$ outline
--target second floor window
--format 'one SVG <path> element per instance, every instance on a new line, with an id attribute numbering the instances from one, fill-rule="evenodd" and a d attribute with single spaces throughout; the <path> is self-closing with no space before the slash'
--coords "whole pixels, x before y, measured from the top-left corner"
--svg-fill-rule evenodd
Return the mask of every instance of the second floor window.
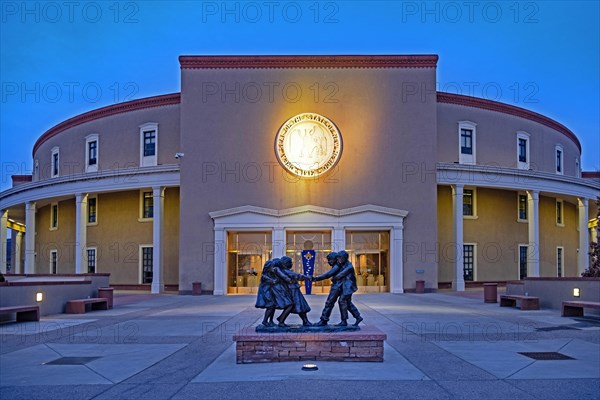
<path id="1" fill-rule="evenodd" d="M 143 156 L 145 157 L 149 156 L 153 156 L 156 154 L 156 150 L 155 146 L 156 142 L 156 131 L 152 130 L 153 131 L 144 131 L 144 141 Z"/>
<path id="2" fill-rule="evenodd" d="M 528 162 L 527 155 L 527 139 L 522 138 L 518 138 L 518 158 L 519 162 L 523 162 L 524 163 Z"/>
<path id="3" fill-rule="evenodd" d="M 461 153 L 464 154 L 469 154 L 469 155 L 473 154 L 473 131 L 470 129 L 461 129 Z"/>
<path id="4" fill-rule="evenodd" d="M 92 142 L 88 142 L 88 165 L 96 165 L 97 163 L 97 145 L 98 145 L 97 141 L 90 141 Z"/>

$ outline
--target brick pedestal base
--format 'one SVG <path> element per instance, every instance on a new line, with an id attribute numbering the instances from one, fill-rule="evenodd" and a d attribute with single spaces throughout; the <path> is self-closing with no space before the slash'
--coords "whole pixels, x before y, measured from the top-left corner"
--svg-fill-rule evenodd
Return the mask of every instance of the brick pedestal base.
<path id="1" fill-rule="evenodd" d="M 242 333 L 234 335 L 233 339 L 236 343 L 236 360 L 237 364 L 294 361 L 339 361 L 362 362 L 383 362 L 383 342 L 386 338 L 385 334 L 376 328 L 367 326 L 358 331 L 350 332 L 337 332 L 333 333 L 313 332 L 296 333 L 292 332 L 280 333 Z"/>

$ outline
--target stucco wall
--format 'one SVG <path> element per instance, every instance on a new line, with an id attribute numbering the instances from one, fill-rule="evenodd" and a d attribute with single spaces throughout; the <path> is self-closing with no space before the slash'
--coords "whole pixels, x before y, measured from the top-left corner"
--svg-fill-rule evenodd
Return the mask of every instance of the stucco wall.
<path id="1" fill-rule="evenodd" d="M 518 279 L 519 244 L 528 244 L 528 222 L 518 222 L 517 213 L 517 198 L 518 192 L 498 189 L 476 188 L 476 204 L 477 214 L 476 218 L 463 218 L 463 239 L 465 244 L 476 243 L 476 253 L 475 280 L 481 281 L 508 280 Z M 557 273 L 556 260 L 556 246 L 564 246 L 564 269 L 563 276 L 577 276 L 578 221 L 577 210 L 574 204 L 564 201 L 565 227 L 557 227 L 555 217 L 555 197 L 540 196 L 539 207 L 540 251 L 540 276 L 555 277 Z M 448 282 L 453 280 L 454 259 L 452 229 L 452 194 L 450 186 L 439 186 L 438 191 L 438 230 L 440 245 L 439 281 Z"/>
<path id="2" fill-rule="evenodd" d="M 403 84 L 423 84 L 435 94 L 435 69 L 354 69 L 246 69 L 182 70 L 181 145 L 185 152 L 181 167 L 180 290 L 190 290 L 192 281 L 201 281 L 213 290 L 213 224 L 208 212 L 250 204 L 275 209 L 282 209 L 308 204 L 338 209 L 370 203 L 409 211 L 405 222 L 404 241 L 414 243 L 420 249 L 414 254 L 405 254 L 404 277 L 406 287 L 414 286 L 417 268 L 426 270 L 418 277 L 437 287 L 436 256 L 422 258 L 420 248 L 435 246 L 436 230 L 436 107 L 434 94 L 423 100 L 420 95 L 403 97 Z M 341 131 L 344 147 L 340 162 L 333 172 L 316 180 L 293 178 L 284 174 L 275 157 L 274 142 L 277 131 L 286 119 L 303 112 L 320 113 L 333 121 Z M 263 89 L 263 96 L 252 102 L 242 93 L 238 99 L 233 95 L 206 95 L 206 84 L 233 89 L 257 85 Z M 282 87 L 300 86 L 303 94 L 293 101 L 291 88 L 287 100 L 282 93 Z M 266 88 L 276 82 L 272 102 Z M 415 173 L 402 175 L 408 168 Z M 321 88 L 315 99 L 316 86 Z"/>
<path id="3" fill-rule="evenodd" d="M 536 171 L 555 173 L 555 147 L 558 143 L 563 146 L 564 174 L 570 176 L 576 176 L 576 158 L 580 159 L 581 155 L 575 143 L 564 134 L 542 124 L 523 118 L 508 114 L 476 108 L 451 104 L 439 103 L 437 107 L 438 120 L 438 150 L 437 159 L 441 162 L 458 162 L 459 143 L 458 122 L 466 120 L 476 123 L 476 164 L 517 168 L 517 131 L 524 131 L 530 134 L 530 168 Z"/>
<path id="4" fill-rule="evenodd" d="M 111 272 L 111 284 L 140 284 L 140 245 L 153 245 L 152 220 L 140 220 L 140 191 L 131 191 L 103 193 L 92 196 L 97 196 L 97 224 L 87 224 L 87 247 L 96 247 L 97 255 L 96 271 L 100 273 Z M 75 273 L 75 199 L 69 199 L 59 202 L 59 220 L 58 229 L 50 231 L 50 205 L 42 207 L 37 211 L 36 220 L 37 227 L 36 244 L 36 273 L 49 273 L 49 252 L 55 248 L 58 252 L 57 273 Z M 165 211 L 163 231 L 163 244 L 164 283 L 169 284 L 177 284 L 179 276 L 178 272 L 179 188 L 166 188 L 165 193 Z M 149 187 L 146 191 L 152 191 Z"/>
<path id="5" fill-rule="evenodd" d="M 68 129 L 42 143 L 34 155 L 34 159 L 39 162 L 39 179 L 50 179 L 51 151 L 57 145 L 60 150 L 60 176 L 77 175 L 84 173 L 85 169 L 85 137 L 96 132 L 99 136 L 98 157 L 98 170 L 109 170 L 139 167 L 140 159 L 140 131 L 139 126 L 148 122 L 158 123 L 158 164 L 173 164 L 177 162 L 173 155 L 180 150 L 179 141 L 179 105 L 166 105 L 168 106 L 155 107 L 118 114 L 84 123 Z M 38 177 L 34 171 L 34 181 Z"/>

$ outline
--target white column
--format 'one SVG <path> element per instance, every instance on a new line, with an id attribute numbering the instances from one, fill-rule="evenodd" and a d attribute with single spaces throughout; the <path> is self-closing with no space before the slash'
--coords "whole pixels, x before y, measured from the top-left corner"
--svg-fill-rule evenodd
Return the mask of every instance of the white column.
<path id="1" fill-rule="evenodd" d="M 346 249 L 346 239 L 344 227 L 335 227 L 333 228 L 332 237 L 332 251 L 337 252 L 341 251 Z"/>
<path id="2" fill-rule="evenodd" d="M 391 260 L 390 279 L 391 285 L 390 287 L 391 293 L 403 293 L 403 224 L 398 226 L 394 226 L 392 230 L 391 241 L 392 239 L 391 248 Z"/>
<path id="3" fill-rule="evenodd" d="M 463 203 L 464 185 L 452 185 L 453 217 L 454 226 L 453 232 L 453 236 L 456 252 L 455 256 L 454 277 L 452 284 L 453 289 L 457 291 L 464 291 L 465 289 L 464 275 L 463 254 L 464 239 L 463 238 Z"/>
<path id="4" fill-rule="evenodd" d="M 8 210 L 0 210 L 0 271 L 2 274 L 6 274 L 7 268 L 7 230 Z"/>
<path id="5" fill-rule="evenodd" d="M 540 259 L 539 250 L 540 252 L 539 239 L 539 191 L 527 191 L 528 199 L 528 253 L 527 262 L 528 276 L 533 277 L 540 277 L 540 267 L 539 263 Z"/>
<path id="6" fill-rule="evenodd" d="M 589 217 L 588 212 L 588 199 L 582 198 L 578 198 L 579 238 L 579 247 L 577 276 L 580 276 L 589 266 L 589 258 L 588 254 L 589 250 L 589 242 L 588 221 Z"/>
<path id="7" fill-rule="evenodd" d="M 35 246 L 36 224 L 36 202 L 27 202 L 25 205 L 25 220 L 26 224 L 25 247 L 25 265 L 24 274 L 31 274 L 35 273 Z"/>
<path id="8" fill-rule="evenodd" d="M 215 246 L 214 255 L 214 286 L 213 295 L 224 295 L 226 292 L 226 281 L 225 277 L 226 273 L 226 232 L 224 228 L 220 227 L 214 227 L 215 242 L 214 245 Z"/>
<path id="9" fill-rule="evenodd" d="M 164 213 L 164 187 L 153 187 L 153 266 L 153 275 L 151 287 L 151 293 L 154 294 L 160 293 L 164 291 L 164 285 L 162 263 L 162 236 Z"/>
<path id="10" fill-rule="evenodd" d="M 286 245 L 285 230 L 279 227 L 275 227 L 272 231 L 272 258 L 280 258 L 286 255 Z"/>
<path id="11" fill-rule="evenodd" d="M 76 233 L 75 242 L 75 274 L 87 273 L 87 213 L 88 209 L 87 204 L 88 194 L 76 194 L 76 224 L 75 235 Z"/>
<path id="12" fill-rule="evenodd" d="M 22 237 L 23 235 L 21 231 L 13 231 L 14 244 L 15 254 L 13 262 L 13 273 L 17 274 L 21 273 L 22 269 L 21 262 L 22 264 L 21 255 Z"/>

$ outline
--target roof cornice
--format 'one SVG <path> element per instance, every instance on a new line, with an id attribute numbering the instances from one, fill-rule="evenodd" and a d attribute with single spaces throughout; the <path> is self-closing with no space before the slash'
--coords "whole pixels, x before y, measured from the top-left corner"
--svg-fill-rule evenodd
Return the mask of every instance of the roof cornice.
<path id="1" fill-rule="evenodd" d="M 438 55 L 280 55 L 248 56 L 184 56 L 179 57 L 181 69 L 264 69 L 313 68 L 437 68 Z"/>

